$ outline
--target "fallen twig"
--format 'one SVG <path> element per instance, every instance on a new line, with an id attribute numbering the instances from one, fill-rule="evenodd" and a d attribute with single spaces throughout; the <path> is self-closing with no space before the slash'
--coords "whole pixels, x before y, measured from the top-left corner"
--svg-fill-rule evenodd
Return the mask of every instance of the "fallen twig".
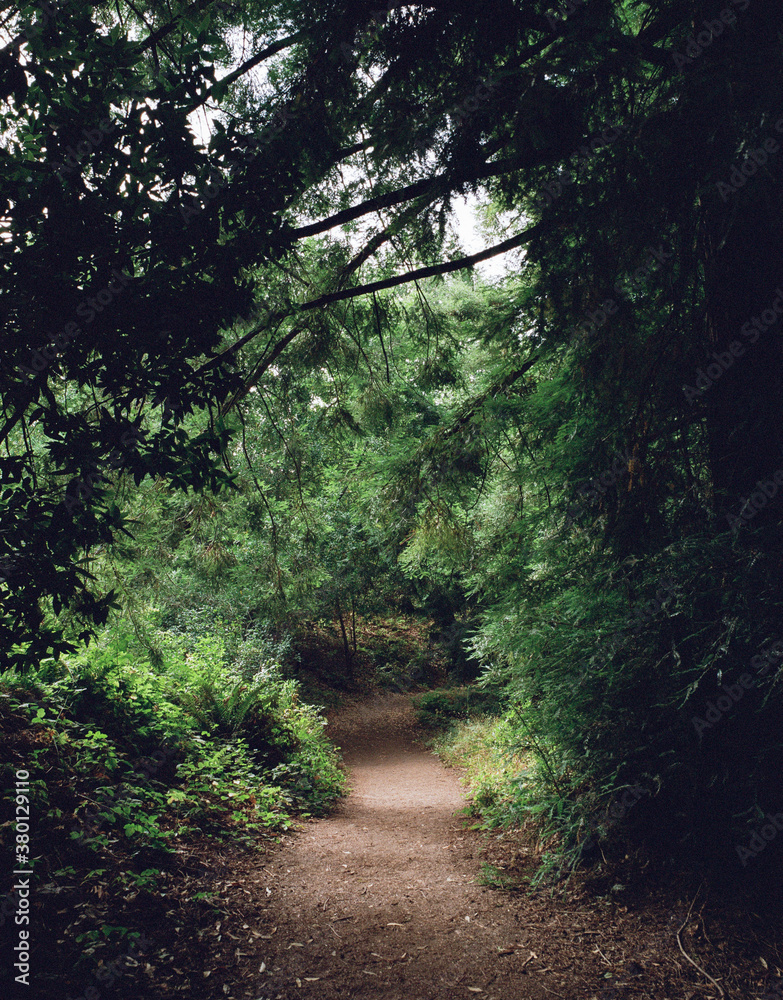
<path id="1" fill-rule="evenodd" d="M 701 887 L 700 886 L 690 905 L 685 920 L 675 935 L 679 949 L 688 962 L 692 965 L 707 979 L 714 985 L 722 997 L 726 996 L 725 992 L 716 980 L 712 977 L 696 962 L 688 955 L 683 946 L 680 938 L 680 934 L 687 925 L 691 914 L 692 909 Z"/>

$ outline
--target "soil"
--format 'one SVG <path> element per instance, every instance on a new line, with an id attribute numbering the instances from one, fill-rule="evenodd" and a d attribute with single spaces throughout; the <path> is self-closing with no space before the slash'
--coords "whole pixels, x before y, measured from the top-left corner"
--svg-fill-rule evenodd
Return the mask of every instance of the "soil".
<path id="1" fill-rule="evenodd" d="M 198 954 L 180 937 L 181 957 L 174 951 L 172 967 L 147 970 L 157 996 L 165 978 L 175 997 L 186 987 L 189 997 L 267 1000 L 347 1000 L 433 1000 L 475 996 L 493 1000 L 542 1000 L 553 996 L 573 1000 L 694 1000 L 698 997 L 759 998 L 780 982 L 779 930 L 759 919 L 754 927 L 724 903 L 714 906 L 702 886 L 682 897 L 647 873 L 640 879 L 575 879 L 566 893 L 529 892 L 529 878 L 541 859 L 523 831 L 486 834 L 466 828 L 459 772 L 446 769 L 420 741 L 409 697 L 389 693 L 345 708 L 331 718 L 329 733 L 343 749 L 353 791 L 331 816 L 308 822 L 263 856 L 229 851 L 205 859 L 210 869 L 201 876 L 219 897 L 219 906 L 197 932 Z M 506 890 L 480 884 L 490 871 Z"/>

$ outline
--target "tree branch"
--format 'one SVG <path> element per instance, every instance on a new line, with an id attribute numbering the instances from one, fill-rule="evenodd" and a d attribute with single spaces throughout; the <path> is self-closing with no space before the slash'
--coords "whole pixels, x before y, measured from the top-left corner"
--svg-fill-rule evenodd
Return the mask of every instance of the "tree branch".
<path id="1" fill-rule="evenodd" d="M 332 292 L 301 304 L 291 303 L 294 314 L 312 310 L 336 302 L 375 292 L 409 282 L 451 272 L 469 267 L 520 246 L 529 241 L 540 232 L 540 224 L 532 227 L 519 234 L 473 255 L 407 272 L 401 275 L 355 287 Z M 257 326 L 242 337 L 235 343 L 207 362 L 193 373 L 194 378 L 226 361 L 240 349 L 269 327 L 270 319 L 281 317 L 277 312 L 261 326 Z M 254 380 L 261 378 L 282 352 L 303 330 L 299 327 L 295 327 L 277 343 L 268 357 L 264 358 L 254 371 Z"/>
<path id="2" fill-rule="evenodd" d="M 422 198 L 408 207 L 391 220 L 389 224 L 370 238 L 362 250 L 351 259 L 341 271 L 339 275 L 339 284 L 343 285 L 349 276 L 358 269 L 384 244 L 394 237 L 400 229 L 406 225 L 424 208 L 430 203 Z"/>
<path id="3" fill-rule="evenodd" d="M 379 209 L 392 207 L 424 194 L 438 195 L 439 189 L 444 193 L 463 183 L 484 179 L 502 174 L 526 165 L 521 157 L 514 157 L 482 164 L 472 171 L 454 175 L 445 172 L 430 178 L 424 178 L 397 190 L 380 195 L 341 211 L 330 217 L 289 231 L 286 235 L 292 241 L 321 233 L 354 220 Z"/>
<path id="4" fill-rule="evenodd" d="M 219 80 L 196 102 L 188 108 L 188 115 L 196 110 L 206 102 L 217 88 L 229 85 L 268 58 L 285 48 L 309 36 L 309 30 L 302 30 L 271 44 L 241 65 L 235 70 Z"/>
<path id="5" fill-rule="evenodd" d="M 139 46 L 137 52 L 140 54 L 152 47 L 174 30 L 182 19 L 193 13 L 196 13 L 212 4 L 216 0 L 195 0 L 192 4 L 178 14 L 169 22 L 147 37 Z"/>
<path id="6" fill-rule="evenodd" d="M 523 245 L 528 242 L 542 230 L 540 224 L 531 227 L 519 234 L 475 254 L 439 264 L 421 268 L 396 276 L 347 289 L 331 292 L 296 306 L 298 312 L 308 311 L 339 301 L 379 291 L 402 284 L 464 269 Z"/>

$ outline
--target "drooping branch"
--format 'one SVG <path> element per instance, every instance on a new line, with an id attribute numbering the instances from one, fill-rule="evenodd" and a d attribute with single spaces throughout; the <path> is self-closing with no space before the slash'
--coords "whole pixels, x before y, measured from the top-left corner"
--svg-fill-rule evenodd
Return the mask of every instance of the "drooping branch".
<path id="1" fill-rule="evenodd" d="M 266 372 L 285 349 L 302 331 L 302 327 L 296 326 L 277 342 L 269 355 L 264 354 L 255 367 L 251 374 L 245 381 L 244 386 L 240 389 L 223 405 L 221 411 L 224 415 L 230 410 L 247 394 L 250 389 Z M 254 331 L 255 336 L 261 331 Z M 235 345 L 233 350 L 239 349 Z"/>
<path id="2" fill-rule="evenodd" d="M 422 453 L 433 448 L 437 444 L 441 444 L 458 433 L 467 425 L 486 402 L 491 398 L 503 393 L 508 389 L 538 363 L 543 354 L 539 351 L 526 361 L 518 368 L 509 373 L 487 390 L 468 403 L 448 426 L 436 432 L 422 449 Z"/>
<path id="3" fill-rule="evenodd" d="M 188 109 L 188 114 L 198 109 L 217 91 L 228 86 L 247 73 L 262 62 L 284 49 L 310 36 L 311 32 L 307 30 L 302 30 L 273 43 L 246 61 L 234 70 L 216 82 L 195 102 Z"/>
<path id="4" fill-rule="evenodd" d="M 429 202 L 423 199 L 409 206 L 395 217 L 385 228 L 371 237 L 361 251 L 355 255 L 341 271 L 339 275 L 339 284 L 344 284 L 348 277 L 362 266 L 382 245 L 390 240 L 405 226 L 421 212 Z"/>
<path id="5" fill-rule="evenodd" d="M 317 298 L 301 304 L 297 308 L 300 312 L 322 307 L 331 303 L 372 293 L 407 283 L 467 268 L 521 246 L 528 242 L 538 234 L 541 228 L 540 224 L 530 227 L 525 231 L 475 254 L 438 264 L 420 268 L 406 273 L 355 287 L 327 293 Z"/>

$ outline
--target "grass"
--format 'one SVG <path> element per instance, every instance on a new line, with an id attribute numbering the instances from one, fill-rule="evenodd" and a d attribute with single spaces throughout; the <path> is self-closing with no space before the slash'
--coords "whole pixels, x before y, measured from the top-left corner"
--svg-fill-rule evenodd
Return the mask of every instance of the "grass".
<path id="1" fill-rule="evenodd" d="M 470 814 L 480 818 L 482 826 L 499 826 L 508 822 L 508 804 L 514 797 L 513 793 L 520 774 L 531 766 L 533 760 L 528 753 L 521 753 L 514 748 L 515 736 L 507 719 L 484 715 L 454 722 L 444 731 L 434 737 L 429 743 L 444 763 L 464 770 L 463 783 L 470 799 Z"/>

